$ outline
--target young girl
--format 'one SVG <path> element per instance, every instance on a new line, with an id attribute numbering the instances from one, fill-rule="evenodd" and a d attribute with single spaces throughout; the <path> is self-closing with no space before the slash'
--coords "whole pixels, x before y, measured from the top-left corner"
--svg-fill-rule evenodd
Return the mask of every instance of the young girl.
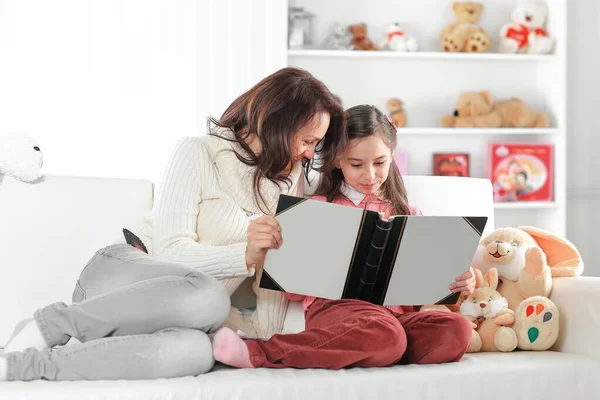
<path id="1" fill-rule="evenodd" d="M 216 360 L 231 366 L 240 368 L 281 367 L 338 369 L 346 367 L 381 367 L 399 363 L 411 363 L 426 364 L 459 361 L 469 346 L 472 332 L 471 324 L 461 315 L 448 312 L 418 311 L 411 307 L 394 306 L 384 307 L 359 300 L 329 300 L 292 294 L 286 294 L 292 300 L 301 301 L 305 312 L 305 331 L 297 334 L 274 335 L 269 340 L 253 339 L 243 340 L 229 328 L 222 328 L 213 337 L 213 353 Z M 374 107 L 360 105 L 347 110 L 347 129 L 349 142 L 332 171 L 323 175 L 314 199 L 377 211 L 388 217 L 392 215 L 422 215 L 418 209 L 410 206 L 399 170 L 393 160 L 393 152 L 396 147 L 396 130 L 389 118 Z M 471 269 L 450 286 L 450 290 L 470 293 L 474 285 L 474 278 Z"/>

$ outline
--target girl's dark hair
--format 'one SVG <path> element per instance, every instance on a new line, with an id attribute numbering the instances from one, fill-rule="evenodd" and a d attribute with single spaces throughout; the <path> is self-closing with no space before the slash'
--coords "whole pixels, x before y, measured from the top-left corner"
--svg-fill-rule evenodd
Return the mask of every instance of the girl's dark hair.
<path id="1" fill-rule="evenodd" d="M 395 151 L 397 144 L 397 131 L 388 117 L 375 107 L 368 105 L 359 105 L 348 109 L 346 113 L 346 125 L 348 140 L 361 139 L 374 135 L 379 135 L 390 148 Z M 399 169 L 394 160 L 390 160 L 390 169 L 388 177 L 382 187 L 382 196 L 390 202 L 392 215 L 410 215 L 406 190 Z M 322 174 L 320 183 L 314 195 L 326 196 L 328 202 L 332 202 L 336 197 L 341 195 L 341 190 L 344 180 L 341 169 L 335 167 Z M 328 160 L 328 165 L 335 164 L 335 160 Z M 342 153 L 334 156 L 339 157 Z"/>
<path id="2" fill-rule="evenodd" d="M 267 203 L 260 192 L 259 183 L 263 177 L 275 182 L 285 182 L 289 187 L 292 183 L 285 172 L 292 160 L 291 147 L 295 134 L 319 113 L 327 113 L 330 117 L 330 123 L 325 136 L 316 146 L 315 155 L 315 163 L 307 159 L 302 160 L 305 177 L 313 168 L 319 171 L 330 169 L 334 166 L 328 164 L 345 144 L 345 120 L 343 107 L 339 98 L 331 93 L 323 83 L 306 71 L 291 67 L 282 69 L 265 78 L 235 100 L 225 111 L 219 120 L 209 118 L 209 134 L 238 144 L 247 154 L 235 153 L 238 160 L 246 165 L 257 167 L 253 179 L 253 185 L 255 198 L 260 208 Z M 245 140 L 252 134 L 256 134 L 261 146 L 261 153 L 255 156 Z M 211 130 L 211 125 L 230 129 L 234 135 L 233 139 Z"/>

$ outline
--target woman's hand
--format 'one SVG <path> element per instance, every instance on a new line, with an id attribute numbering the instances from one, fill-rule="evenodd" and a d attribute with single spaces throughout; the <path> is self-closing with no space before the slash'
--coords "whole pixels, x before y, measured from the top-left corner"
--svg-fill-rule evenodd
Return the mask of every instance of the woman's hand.
<path id="1" fill-rule="evenodd" d="M 455 282 L 449 285 L 449 289 L 454 293 L 459 292 L 464 295 L 467 296 L 473 293 L 475 288 L 476 281 L 475 280 L 475 275 L 471 266 L 468 271 L 456 278 Z"/>
<path id="2" fill-rule="evenodd" d="M 259 265 L 263 263 L 267 252 L 270 249 L 276 249 L 280 247 L 282 243 L 282 238 L 280 232 L 280 227 L 276 219 L 271 216 L 262 216 L 252 221 L 247 229 L 248 242 L 246 250 L 246 264 L 249 269 L 258 264 Z"/>

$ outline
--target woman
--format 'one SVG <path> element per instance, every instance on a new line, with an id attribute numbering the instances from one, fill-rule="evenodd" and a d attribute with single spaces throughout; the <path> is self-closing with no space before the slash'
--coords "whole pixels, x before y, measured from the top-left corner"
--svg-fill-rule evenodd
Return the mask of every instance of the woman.
<path id="1" fill-rule="evenodd" d="M 228 318 L 226 325 L 266 337 L 281 329 L 287 301 L 280 293 L 257 290 L 256 310 L 248 316 L 238 312 L 230 313 L 230 296 L 263 261 L 267 250 L 281 245 L 281 237 L 275 219 L 268 216 L 274 213 L 279 193 L 303 195 L 303 172 L 306 177 L 315 154 L 336 152 L 343 143 L 345 124 L 342 106 L 320 81 L 301 69 L 285 68 L 269 76 L 233 102 L 218 121 L 214 120 L 208 137 L 182 139 L 171 156 L 155 202 L 152 246 L 154 258 L 129 245 L 119 244 L 100 250 L 90 261 L 80 276 L 71 305 L 57 303 L 36 311 L 34 318 L 19 325 L 0 360 L 0 379 L 14 380 L 143 379 L 166 378 L 204 373 L 213 366 L 211 343 L 206 333 L 214 332 Z M 83 343 L 61 348 L 72 336 Z"/>

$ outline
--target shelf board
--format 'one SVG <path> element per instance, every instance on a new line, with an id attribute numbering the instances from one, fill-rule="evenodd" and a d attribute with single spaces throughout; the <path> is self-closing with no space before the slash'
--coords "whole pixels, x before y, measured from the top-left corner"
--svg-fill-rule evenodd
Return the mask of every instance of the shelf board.
<path id="1" fill-rule="evenodd" d="M 452 60 L 490 60 L 497 61 L 501 60 L 514 61 L 530 61 L 551 60 L 557 57 L 553 54 L 548 55 L 526 54 L 484 53 L 452 53 L 437 51 L 407 52 L 383 51 L 366 51 L 344 50 L 306 49 L 297 49 L 292 50 L 288 50 L 288 57 L 327 58 L 359 58 L 376 59 L 391 58 L 414 59 L 429 59 Z"/>
<path id="2" fill-rule="evenodd" d="M 554 208 L 558 206 L 556 202 L 552 201 L 524 201 L 520 202 L 503 202 L 495 203 L 494 206 L 497 209 L 527 209 Z"/>
<path id="3" fill-rule="evenodd" d="M 418 127 L 420 128 L 407 127 L 405 128 L 398 128 L 397 131 L 398 135 L 430 136 L 433 135 L 511 135 L 554 135 L 559 133 L 559 129 L 555 128 L 442 128 L 436 127 L 430 128 Z"/>

